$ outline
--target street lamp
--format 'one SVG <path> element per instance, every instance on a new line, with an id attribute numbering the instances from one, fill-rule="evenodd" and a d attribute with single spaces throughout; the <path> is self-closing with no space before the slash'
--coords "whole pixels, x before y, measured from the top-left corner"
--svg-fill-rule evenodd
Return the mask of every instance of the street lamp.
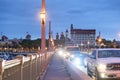
<path id="1" fill-rule="evenodd" d="M 46 14 L 45 13 L 41 13 L 40 17 L 41 15 L 41 20 L 42 24 L 45 24 Z"/>
<path id="2" fill-rule="evenodd" d="M 102 44 L 100 44 L 102 40 L 99 36 L 98 42 L 99 44 L 99 49 L 101 45 Z"/>
<path id="3" fill-rule="evenodd" d="M 87 43 L 88 45 L 88 52 L 89 54 L 90 43 L 89 39 Z"/>
<path id="4" fill-rule="evenodd" d="M 81 46 L 81 50 L 82 52 L 83 43 L 81 41 L 80 46 Z"/>
<path id="5" fill-rule="evenodd" d="M 41 52 L 45 52 L 46 51 L 45 47 L 46 49 L 45 44 L 46 46 L 46 41 L 45 37 L 46 33 L 45 35 L 46 31 L 45 29 L 47 28 L 45 28 L 46 24 L 46 13 L 45 4 L 45 0 L 42 0 L 42 6 L 41 15 L 40 13 L 41 19 L 42 29 L 41 42 Z"/>

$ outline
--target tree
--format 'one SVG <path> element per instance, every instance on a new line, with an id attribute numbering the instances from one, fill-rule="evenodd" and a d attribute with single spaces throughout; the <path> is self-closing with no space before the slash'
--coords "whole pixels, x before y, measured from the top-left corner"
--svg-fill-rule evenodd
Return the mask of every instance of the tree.
<path id="1" fill-rule="evenodd" d="M 41 39 L 31 40 L 24 39 L 21 43 L 21 45 L 24 49 L 24 50 L 28 51 L 33 50 L 33 48 L 36 50 L 38 50 L 38 47 L 41 47 Z M 48 47 L 48 40 L 46 40 L 46 47 Z"/>

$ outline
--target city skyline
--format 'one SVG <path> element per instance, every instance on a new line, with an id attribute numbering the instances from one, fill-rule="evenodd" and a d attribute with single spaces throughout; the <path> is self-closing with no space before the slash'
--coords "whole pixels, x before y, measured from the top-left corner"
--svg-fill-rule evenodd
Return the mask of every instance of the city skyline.
<path id="1" fill-rule="evenodd" d="M 46 38 L 48 38 L 48 22 L 50 21 L 52 22 L 52 26 L 51 26 L 54 38 L 57 32 L 60 34 L 68 29 L 70 34 L 70 25 L 73 24 L 74 24 L 74 28 L 81 29 L 96 29 L 96 37 L 100 31 L 103 38 L 114 40 L 112 39 L 120 40 L 120 38 L 118 35 L 118 34 L 120 31 L 120 22 L 119 24 L 120 18 L 120 9 L 119 11 L 120 4 L 119 6 L 120 2 L 119 0 L 77 0 L 55 0 L 49 1 L 51 0 L 46 0 L 47 19 L 46 30 Z M 31 0 L 25 0 L 27 1 L 21 0 L 15 0 L 9 1 L 11 0 L 1 0 L 0 3 L 0 32 L 1 32 L 9 38 L 25 38 L 26 32 L 30 32 L 28 33 L 31 34 L 33 40 L 34 39 L 41 38 L 41 23 L 39 13 L 40 15 L 41 7 L 41 0 L 35 0 L 37 1 Z"/>

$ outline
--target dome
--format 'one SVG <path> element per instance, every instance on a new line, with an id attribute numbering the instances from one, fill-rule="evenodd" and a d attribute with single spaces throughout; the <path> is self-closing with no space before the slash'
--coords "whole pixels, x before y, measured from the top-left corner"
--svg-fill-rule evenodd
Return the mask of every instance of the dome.
<path id="1" fill-rule="evenodd" d="M 29 34 L 27 34 L 26 37 L 26 39 L 31 39 L 31 35 Z"/>
<path id="2" fill-rule="evenodd" d="M 2 41 L 4 41 L 8 39 L 7 36 L 3 35 L 2 37 Z"/>

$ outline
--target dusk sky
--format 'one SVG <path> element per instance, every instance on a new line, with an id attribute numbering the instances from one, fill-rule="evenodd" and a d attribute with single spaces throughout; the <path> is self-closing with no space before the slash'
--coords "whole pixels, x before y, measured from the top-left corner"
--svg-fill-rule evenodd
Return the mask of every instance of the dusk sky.
<path id="1" fill-rule="evenodd" d="M 98 35 L 99 31 L 101 32 L 101 36 L 104 38 L 114 40 L 112 39 L 120 40 L 120 38 L 118 35 L 118 34 L 120 31 L 120 0 L 46 0 L 47 19 L 46 23 L 46 37 L 48 37 L 48 21 L 51 20 L 52 24 L 52 31 L 55 39 L 55 36 L 57 32 L 60 34 L 66 31 L 66 29 L 70 30 L 70 25 L 73 24 L 74 24 L 74 28 L 83 29 L 96 29 L 96 35 Z M 39 16 L 41 9 L 41 1 L 43 0 L 0 0 L 0 34 L 2 31 L 2 34 L 7 35 L 7 36 L 9 39 L 16 38 L 25 38 L 26 32 L 29 32 L 31 35 L 33 40 L 41 37 L 41 24 Z"/>

